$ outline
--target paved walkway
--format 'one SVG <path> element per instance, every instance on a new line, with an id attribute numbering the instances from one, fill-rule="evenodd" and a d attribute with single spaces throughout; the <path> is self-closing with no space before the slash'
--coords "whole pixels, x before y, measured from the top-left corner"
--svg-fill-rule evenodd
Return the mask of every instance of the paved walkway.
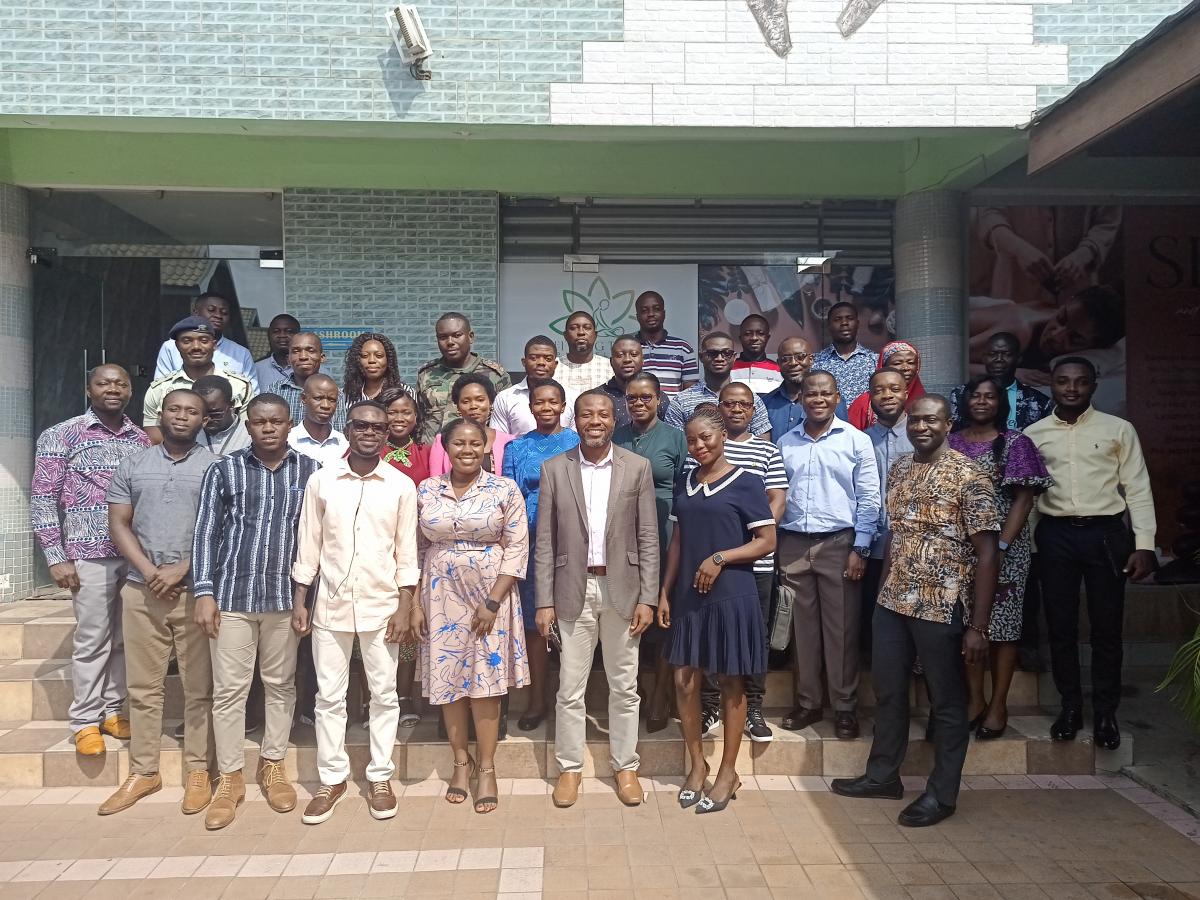
<path id="1" fill-rule="evenodd" d="M 0 795 L 0 897 L 171 898 L 505 897 L 586 898 L 628 897 L 921 898 L 1200 898 L 1200 822 L 1122 777 L 978 776 L 969 778 L 956 816 L 934 829 L 909 830 L 893 824 L 901 801 L 849 801 L 831 794 L 820 777 L 762 776 L 748 781 L 725 813 L 705 816 L 679 810 L 674 801 L 677 779 L 644 779 L 648 802 L 635 810 L 620 806 L 610 781 L 587 779 L 579 803 L 569 811 L 552 808 L 544 780 L 501 780 L 501 809 L 488 816 L 442 801 L 443 781 L 406 785 L 396 819 L 374 822 L 356 790 L 323 826 L 304 827 L 298 812 L 283 816 L 272 813 L 253 788 L 236 824 L 220 833 L 206 833 L 200 817 L 182 817 L 176 805 L 182 791 L 174 787 L 115 817 L 97 818 L 95 808 L 109 788 L 11 790 Z M 921 779 L 905 779 L 915 791 Z"/>

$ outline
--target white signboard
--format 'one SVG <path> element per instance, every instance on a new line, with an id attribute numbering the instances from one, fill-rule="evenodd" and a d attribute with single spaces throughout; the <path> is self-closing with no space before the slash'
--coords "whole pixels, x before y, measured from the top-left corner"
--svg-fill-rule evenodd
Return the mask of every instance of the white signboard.
<path id="1" fill-rule="evenodd" d="M 561 263 L 513 263 L 501 263 L 499 275 L 499 361 L 509 370 L 520 371 L 525 342 L 534 335 L 545 334 L 556 341 L 561 356 L 567 352 L 563 338 L 566 321 L 573 311 L 585 310 L 596 319 L 598 335 L 596 353 L 607 356 L 616 336 L 638 330 L 634 307 L 635 298 L 645 290 L 654 290 L 663 296 L 666 308 L 666 327 L 669 333 L 695 344 L 697 339 L 697 265 L 601 265 L 598 273 L 563 272 Z"/>

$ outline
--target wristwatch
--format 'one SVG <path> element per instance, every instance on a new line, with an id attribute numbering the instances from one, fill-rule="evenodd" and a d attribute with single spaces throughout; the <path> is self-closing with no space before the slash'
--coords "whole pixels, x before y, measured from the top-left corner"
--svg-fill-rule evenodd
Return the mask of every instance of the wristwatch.
<path id="1" fill-rule="evenodd" d="M 862 559 L 865 560 L 869 559 L 871 551 L 869 546 L 855 546 L 851 549 Z"/>
<path id="2" fill-rule="evenodd" d="M 1002 552 L 1006 552 L 1009 550 L 1010 544 L 1003 540 L 998 540 L 998 549 Z"/>
<path id="3" fill-rule="evenodd" d="M 490 596 L 484 600 L 483 604 L 491 613 L 497 613 L 500 607 L 500 602 L 493 600 Z"/>
<path id="4" fill-rule="evenodd" d="M 726 563 L 725 559 L 722 553 L 716 551 L 711 558 L 714 564 L 723 567 Z"/>

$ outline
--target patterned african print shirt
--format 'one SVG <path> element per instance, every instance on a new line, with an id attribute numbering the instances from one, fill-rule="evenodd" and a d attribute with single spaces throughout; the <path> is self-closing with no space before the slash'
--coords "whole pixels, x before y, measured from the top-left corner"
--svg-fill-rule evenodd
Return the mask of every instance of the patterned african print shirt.
<path id="1" fill-rule="evenodd" d="M 148 436 L 127 417 L 123 417 L 120 428 L 114 433 L 90 409 L 83 415 L 67 420 L 44 431 L 37 440 L 30 503 L 31 526 L 50 566 L 71 560 L 108 558 L 121 556 L 109 537 L 106 495 L 111 481 L 122 460 L 150 446 Z"/>
<path id="2" fill-rule="evenodd" d="M 949 625 L 959 604 L 969 613 L 977 558 L 969 537 L 980 532 L 999 532 L 1002 523 L 991 477 L 964 455 L 948 447 L 933 463 L 918 463 L 912 455 L 901 456 L 892 466 L 888 479 L 887 511 L 892 533 L 888 576 L 878 595 L 877 604 L 902 615 Z"/>
<path id="3" fill-rule="evenodd" d="M 877 356 L 859 343 L 848 359 L 843 359 L 832 344 L 819 351 L 815 356 L 811 371 L 827 371 L 834 377 L 840 394 L 844 402 L 851 402 L 869 389 L 870 376 L 877 370 Z"/>
<path id="4" fill-rule="evenodd" d="M 417 372 L 416 396 L 421 427 L 419 433 L 413 436 L 421 444 L 432 444 L 442 427 L 458 417 L 450 398 L 454 382 L 463 375 L 478 372 L 490 379 L 497 393 L 513 385 L 509 374 L 499 362 L 472 353 L 462 368 L 451 368 L 440 358 L 427 362 Z"/>

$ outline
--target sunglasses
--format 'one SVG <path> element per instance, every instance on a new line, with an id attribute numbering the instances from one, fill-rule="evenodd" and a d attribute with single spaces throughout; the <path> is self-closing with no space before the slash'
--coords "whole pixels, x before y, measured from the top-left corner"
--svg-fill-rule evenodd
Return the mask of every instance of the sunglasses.
<path id="1" fill-rule="evenodd" d="M 797 354 L 782 354 L 777 357 L 780 364 L 789 364 L 795 362 L 800 362 L 811 361 L 816 357 L 811 353 L 801 353 Z"/>
<path id="2" fill-rule="evenodd" d="M 650 394 L 627 394 L 625 398 L 629 406 L 637 403 L 648 405 L 657 399 L 656 395 Z"/>
<path id="3" fill-rule="evenodd" d="M 737 353 L 732 349 L 725 349 L 723 350 L 705 350 L 704 355 L 711 359 L 724 359 L 733 358 Z"/>
<path id="4" fill-rule="evenodd" d="M 361 434 L 372 433 L 382 435 L 387 433 L 389 426 L 385 423 L 381 423 L 367 422 L 359 420 L 350 420 L 347 425 L 356 432 Z"/>

